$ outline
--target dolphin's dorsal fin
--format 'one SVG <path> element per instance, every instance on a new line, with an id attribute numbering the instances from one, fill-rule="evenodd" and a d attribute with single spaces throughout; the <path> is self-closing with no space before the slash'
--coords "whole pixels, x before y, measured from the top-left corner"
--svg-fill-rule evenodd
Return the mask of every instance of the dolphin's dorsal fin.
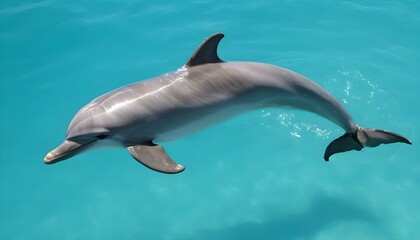
<path id="1" fill-rule="evenodd" d="M 217 48 L 220 41 L 224 36 L 225 35 L 221 33 L 217 33 L 210 36 L 202 42 L 185 65 L 185 67 L 191 67 L 203 64 L 210 63 L 215 63 L 224 62 L 218 57 L 217 52 Z"/>
<path id="2" fill-rule="evenodd" d="M 131 154 L 133 158 L 145 166 L 151 169 L 159 172 L 171 174 L 178 173 L 182 172 L 185 168 L 171 160 L 171 159 L 163 148 L 162 146 L 153 144 L 154 145 L 137 145 L 131 146 L 127 148 Z"/>

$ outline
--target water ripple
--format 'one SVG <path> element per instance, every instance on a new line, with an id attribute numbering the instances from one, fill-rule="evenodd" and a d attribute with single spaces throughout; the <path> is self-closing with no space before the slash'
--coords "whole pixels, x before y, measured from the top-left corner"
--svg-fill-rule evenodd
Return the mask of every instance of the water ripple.
<path id="1" fill-rule="evenodd" d="M 50 0 L 46 0 L 44 1 L 29 3 L 20 4 L 16 6 L 5 8 L 0 10 L 0 15 L 7 15 L 14 14 L 23 13 L 27 11 L 39 8 L 48 7 L 54 4 L 54 1 Z"/>

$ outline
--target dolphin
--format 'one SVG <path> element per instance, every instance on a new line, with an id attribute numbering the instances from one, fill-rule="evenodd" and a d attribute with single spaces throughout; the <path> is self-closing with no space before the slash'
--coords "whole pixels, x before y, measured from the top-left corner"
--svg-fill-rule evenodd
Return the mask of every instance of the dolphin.
<path id="1" fill-rule="evenodd" d="M 149 168 L 164 173 L 181 173 L 185 168 L 171 159 L 159 142 L 176 139 L 201 130 L 245 112 L 268 107 L 291 107 L 305 110 L 321 116 L 333 122 L 345 130 L 345 134 L 330 143 L 325 150 L 324 158 L 327 162 L 333 154 L 353 150 L 359 151 L 366 147 L 375 147 L 379 145 L 399 142 L 411 144 L 408 139 L 396 133 L 381 130 L 362 128 L 356 125 L 351 116 L 334 96 L 311 80 L 290 70 L 268 64 L 252 62 L 224 62 L 218 57 L 217 50 L 220 40 L 225 36 L 221 33 L 216 33 L 204 40 L 185 65 L 178 70 L 116 89 L 95 99 L 79 110 L 70 123 L 64 142 L 45 156 L 44 163 L 51 164 L 67 159 L 96 146 L 106 146 L 113 145 L 125 147 L 137 161 Z"/>

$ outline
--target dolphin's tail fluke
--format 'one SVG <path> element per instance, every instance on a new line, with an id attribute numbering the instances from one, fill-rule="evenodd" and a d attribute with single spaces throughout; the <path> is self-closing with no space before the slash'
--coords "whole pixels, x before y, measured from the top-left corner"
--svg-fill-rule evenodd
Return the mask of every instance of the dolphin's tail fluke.
<path id="1" fill-rule="evenodd" d="M 331 142 L 327 147 L 324 156 L 325 161 L 329 161 L 329 158 L 334 154 L 347 151 L 354 150 L 360 151 L 365 147 L 375 147 L 381 144 L 387 144 L 399 142 L 406 143 L 411 145 L 412 144 L 409 140 L 402 136 L 396 133 L 390 132 L 383 130 L 372 129 L 362 128 L 358 128 L 354 133 L 347 133 Z"/>

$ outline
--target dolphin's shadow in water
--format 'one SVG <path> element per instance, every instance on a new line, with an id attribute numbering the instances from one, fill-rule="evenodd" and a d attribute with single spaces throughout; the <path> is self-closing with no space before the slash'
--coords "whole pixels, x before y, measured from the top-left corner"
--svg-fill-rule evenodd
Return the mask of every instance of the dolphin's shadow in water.
<path id="1" fill-rule="evenodd" d="M 207 240 L 212 239 L 239 239 L 243 240 L 254 239 L 311 239 L 316 236 L 319 232 L 323 231 L 336 224 L 348 221 L 357 221 L 377 226 L 381 225 L 379 219 L 370 211 L 366 208 L 349 202 L 349 200 L 327 196 L 318 196 L 304 212 L 286 215 L 276 216 L 276 211 L 263 222 L 243 222 L 236 225 L 225 228 L 217 229 L 204 229 L 197 232 L 184 240 L 195 239 Z"/>

